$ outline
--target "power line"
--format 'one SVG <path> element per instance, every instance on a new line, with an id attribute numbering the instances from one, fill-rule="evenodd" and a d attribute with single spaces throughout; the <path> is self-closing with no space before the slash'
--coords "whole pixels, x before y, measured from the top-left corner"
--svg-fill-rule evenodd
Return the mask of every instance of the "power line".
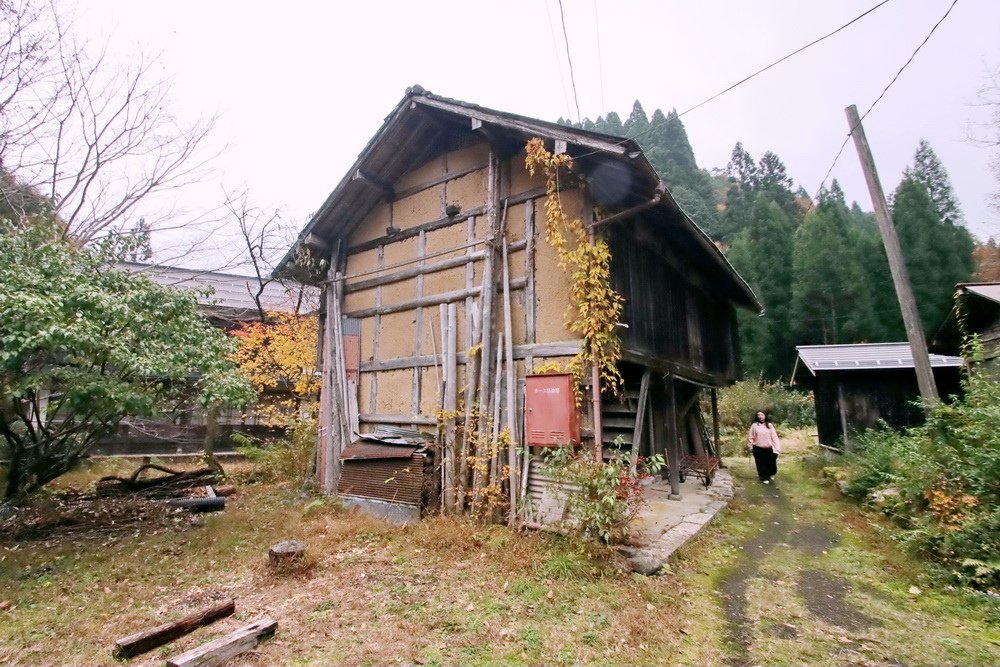
<path id="1" fill-rule="evenodd" d="M 559 80 L 568 117 L 571 113 L 571 110 L 567 91 L 565 85 L 562 69 L 561 59 L 558 53 L 558 48 L 556 35 L 548 2 L 547 0 L 544 3 L 550 31 L 551 42 L 553 47 L 553 53 L 556 63 L 559 76 Z"/>
<path id="2" fill-rule="evenodd" d="M 594 11 L 598 61 L 599 68 L 599 75 L 601 99 L 601 109 L 603 113 L 606 109 L 603 69 L 603 62 L 600 29 L 600 23 L 598 13 L 598 0 L 594 0 Z"/>
<path id="3" fill-rule="evenodd" d="M 926 36 L 896 73 L 878 96 L 859 119 L 859 124 L 866 118 L 896 82 L 904 71 L 913 61 L 918 53 L 927 43 L 936 30 L 948 16 L 959 0 L 953 0 L 947 10 L 932 27 Z M 816 199 L 831 174 L 858 125 L 854 125 L 849 131 L 817 190 Z"/>
<path id="4" fill-rule="evenodd" d="M 708 103 L 794 56 L 842 31 L 892 0 L 881 0 L 880 2 L 854 18 L 830 32 L 791 52 L 740 80 L 708 98 L 687 109 L 677 116 L 682 116 Z M 631 137 L 624 138 L 616 144 L 622 145 L 631 140 L 635 140 L 656 128 L 651 124 L 647 129 Z M 577 156 L 584 157 L 597 153 L 597 150 Z"/>
<path id="5" fill-rule="evenodd" d="M 562 0 L 558 0 L 560 16 L 566 49 L 566 53 L 569 67 L 571 82 L 578 123 L 582 122 L 578 100 L 577 89 L 575 81 L 574 70 L 570 50 Z"/>
<path id="6" fill-rule="evenodd" d="M 680 113 L 679 116 L 683 116 L 725 94 L 775 66 L 836 34 L 888 3 L 891 0 L 883 0 L 876 5 L 832 31 L 816 39 L 745 77 L 719 92 Z"/>

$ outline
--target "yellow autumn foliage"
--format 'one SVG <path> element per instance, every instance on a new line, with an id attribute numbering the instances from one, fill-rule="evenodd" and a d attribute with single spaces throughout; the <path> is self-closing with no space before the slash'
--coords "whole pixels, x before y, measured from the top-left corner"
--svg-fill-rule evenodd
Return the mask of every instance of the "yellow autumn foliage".
<path id="1" fill-rule="evenodd" d="M 231 333 L 241 341 L 233 358 L 243 374 L 261 395 L 279 396 L 270 400 L 263 400 L 256 408 L 269 424 L 277 426 L 288 426 L 297 421 L 304 411 L 312 414 L 315 410 L 315 401 L 320 385 L 317 362 L 318 317 L 288 313 L 269 313 L 267 322 L 248 322 L 242 324 Z"/>
<path id="2" fill-rule="evenodd" d="M 606 240 L 596 239 L 592 244 L 581 220 L 565 215 L 559 194 L 559 172 L 572 170 L 572 159 L 566 154 L 555 155 L 546 149 L 541 139 L 533 138 L 526 146 L 526 167 L 532 176 L 539 168 L 546 178 L 546 240 L 557 251 L 558 265 L 570 276 L 570 300 L 566 324 L 569 330 L 582 336 L 586 344 L 570 364 L 570 369 L 579 380 L 583 380 L 586 368 L 596 359 L 604 389 L 614 394 L 620 393 L 623 382 L 618 367 L 621 356 L 621 345 L 616 328 L 621 316 L 623 299 L 611 286 L 611 252 Z M 577 391 L 577 401 L 583 400 Z"/>

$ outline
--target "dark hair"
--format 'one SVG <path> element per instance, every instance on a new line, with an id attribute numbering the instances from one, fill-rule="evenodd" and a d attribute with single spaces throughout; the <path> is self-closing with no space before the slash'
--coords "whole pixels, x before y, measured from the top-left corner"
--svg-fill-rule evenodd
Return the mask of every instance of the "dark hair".
<path id="1" fill-rule="evenodd" d="M 755 411 L 753 417 L 750 424 L 757 423 L 757 413 L 764 413 L 764 421 L 765 425 L 774 425 L 767 410 L 762 409 Z"/>

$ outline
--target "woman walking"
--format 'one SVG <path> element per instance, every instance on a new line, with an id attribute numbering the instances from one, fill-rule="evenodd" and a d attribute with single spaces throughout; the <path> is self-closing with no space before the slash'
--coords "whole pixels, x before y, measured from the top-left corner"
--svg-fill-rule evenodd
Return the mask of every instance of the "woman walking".
<path id="1" fill-rule="evenodd" d="M 758 411 L 748 433 L 748 449 L 752 451 L 759 478 L 765 484 L 770 484 L 777 471 L 776 462 L 777 457 L 780 453 L 780 443 L 774 426 L 765 411 Z"/>

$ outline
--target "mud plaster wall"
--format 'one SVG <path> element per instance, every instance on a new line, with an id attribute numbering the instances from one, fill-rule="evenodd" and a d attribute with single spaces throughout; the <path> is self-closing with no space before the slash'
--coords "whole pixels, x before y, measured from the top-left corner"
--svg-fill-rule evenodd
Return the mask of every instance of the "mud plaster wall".
<path id="1" fill-rule="evenodd" d="M 403 230 L 442 218 L 444 214 L 444 204 L 445 184 L 440 184 L 406 197 L 392 204 L 393 226 L 399 229 Z"/>
<path id="2" fill-rule="evenodd" d="M 446 155 L 440 155 L 411 170 L 398 179 L 394 186 L 397 191 L 401 191 L 422 185 L 435 179 L 445 172 L 446 159 Z"/>
<path id="3" fill-rule="evenodd" d="M 400 370 L 382 371 L 377 374 L 378 389 L 377 396 L 373 412 L 379 414 L 405 415 L 409 416 L 411 412 L 411 394 L 413 373 L 411 369 Z"/>
<path id="4" fill-rule="evenodd" d="M 379 203 L 351 235 L 347 246 L 384 238 L 389 224 L 400 230 L 414 227 L 443 218 L 446 202 L 458 203 L 463 210 L 483 206 L 485 198 L 486 170 L 482 168 L 460 178 L 426 188 L 392 203 Z M 417 355 L 417 317 L 421 318 L 419 355 L 441 350 L 440 307 L 436 305 L 361 319 L 362 361 L 383 360 Z M 418 408 L 423 415 L 433 415 L 440 405 L 440 369 L 425 367 L 420 369 L 404 369 L 361 373 L 359 384 L 359 408 L 362 413 L 389 414 L 407 416 L 412 415 L 414 382 L 419 382 L 420 404 Z M 420 253 L 420 238 L 386 242 L 383 247 L 349 255 L 347 262 L 348 284 L 414 267 Z M 482 144 L 433 159 L 405 175 L 393 185 L 397 191 L 420 186 L 446 174 L 486 164 L 490 148 Z M 486 231 L 483 221 L 472 219 L 424 234 L 424 255 L 437 255 L 424 260 L 428 264 L 467 254 L 470 225 L 484 238 Z M 345 312 L 404 302 L 418 297 L 418 280 L 415 278 L 345 295 Z M 467 288 L 465 265 L 425 275 L 420 293 L 425 296 Z M 465 300 L 458 302 L 457 333 L 459 352 L 466 352 Z M 464 377 L 464 366 L 460 364 L 459 377 Z M 373 385 L 376 389 L 374 403 L 371 398 Z"/>
<path id="5" fill-rule="evenodd" d="M 570 287 L 569 277 L 558 265 L 558 257 L 554 248 L 546 241 L 544 232 L 541 228 L 544 224 L 544 213 L 540 211 L 535 215 L 538 226 L 535 255 L 536 329 L 536 343 L 564 341 L 578 339 L 577 335 L 569 331 L 565 325 Z M 563 205 L 567 212 L 572 215 L 568 197 L 564 195 Z"/>
<path id="6" fill-rule="evenodd" d="M 392 222 L 392 213 L 391 206 L 384 202 L 379 202 L 364 219 L 354 232 L 350 236 L 348 242 L 348 246 L 355 245 L 378 238 L 385 235 L 385 230 Z"/>
<path id="7" fill-rule="evenodd" d="M 375 359 L 380 360 L 412 356 L 415 352 L 415 310 L 409 310 L 400 312 L 381 315 L 381 329 L 379 333 L 379 349 Z"/>
<path id="8" fill-rule="evenodd" d="M 485 205 L 486 172 L 484 168 L 457 179 L 427 189 L 390 204 L 377 205 L 350 238 L 347 246 L 385 237 L 385 228 L 390 225 L 403 230 L 443 218 L 445 203 L 457 203 L 465 210 Z M 427 366 L 419 370 L 411 369 L 360 373 L 359 402 L 361 412 L 412 416 L 414 381 L 419 381 L 419 413 L 430 417 L 440 406 L 440 370 Z M 533 200 L 535 233 L 536 309 L 536 341 L 541 343 L 576 339 L 564 326 L 569 281 L 556 263 L 556 255 L 544 238 L 544 197 Z M 375 317 L 364 318 L 361 323 L 362 362 L 407 357 L 417 353 L 416 332 L 417 309 L 381 315 L 376 352 Z M 353 254 L 348 258 L 347 275 L 372 271 L 356 281 L 416 266 L 391 266 L 418 259 L 420 240 L 416 237 L 383 245 L 382 272 L 371 272 L 379 266 L 379 249 Z M 394 185 L 399 190 L 420 185 L 443 175 L 484 164 L 488 158 L 488 146 L 482 143 L 430 161 L 407 174 Z M 484 215 L 424 234 L 425 255 L 456 249 L 424 260 L 428 264 L 465 254 L 471 224 L 475 240 L 483 240 L 488 232 Z M 425 296 L 467 288 L 466 265 L 424 275 L 421 294 Z M 435 305 L 422 308 L 419 355 L 441 351 L 440 309 Z M 511 197 L 545 186 L 541 176 L 529 177 L 523 167 L 523 156 L 517 155 L 509 161 Z M 519 289 L 511 293 L 513 344 L 527 343 L 525 291 Z M 522 203 L 507 207 L 506 222 L 508 244 L 524 240 L 529 205 Z M 409 300 L 418 296 L 416 278 L 379 287 L 383 306 Z M 345 295 L 345 310 L 349 311 L 376 306 L 376 289 Z M 510 252 L 510 273 L 512 280 L 528 276 L 526 251 Z M 458 302 L 458 353 L 467 352 L 467 326 L 464 300 Z M 562 193 L 562 203 L 568 214 L 579 217 L 583 199 L 576 190 Z M 481 286 L 484 262 L 474 263 L 473 287 Z M 498 294 L 497 326 L 503 330 L 502 300 Z M 465 364 L 458 364 L 459 385 L 465 384 Z M 528 371 L 524 362 L 517 362 L 518 378 Z M 371 384 L 377 384 L 376 401 L 371 405 Z M 536 357 L 534 367 L 548 360 Z M 476 253 L 484 248 L 480 245 L 471 250 Z"/>

